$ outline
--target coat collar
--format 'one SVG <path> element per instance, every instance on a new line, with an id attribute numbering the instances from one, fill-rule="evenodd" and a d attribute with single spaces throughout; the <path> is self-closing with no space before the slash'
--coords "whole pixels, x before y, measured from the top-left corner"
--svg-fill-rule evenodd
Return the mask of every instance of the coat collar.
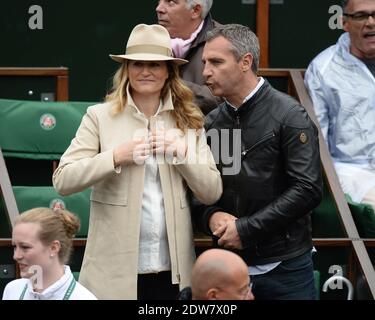
<path id="1" fill-rule="evenodd" d="M 64 275 L 58 280 L 50 286 L 40 293 L 34 291 L 32 282 L 29 280 L 28 284 L 27 284 L 30 295 L 31 293 L 36 299 L 41 300 L 47 300 L 56 299 L 56 298 L 62 291 L 65 292 L 69 284 L 72 280 L 73 279 L 73 275 L 71 271 L 69 266 L 65 265 L 64 266 Z"/>
<path id="2" fill-rule="evenodd" d="M 173 102 L 172 99 L 171 90 L 169 89 L 166 96 L 163 101 L 160 102 L 158 113 L 174 110 Z M 130 93 L 129 87 L 129 83 L 126 88 L 127 98 L 127 107 L 134 113 L 141 113 L 135 103 Z"/>
<path id="3" fill-rule="evenodd" d="M 345 68 L 347 68 L 351 69 L 358 66 L 362 68 L 365 67 L 367 68 L 362 60 L 353 55 L 350 51 L 350 47 L 351 43 L 349 33 L 345 31 L 339 38 L 338 42 L 339 59 L 335 58 L 334 56 L 335 62 L 339 64 Z"/>
<path id="4" fill-rule="evenodd" d="M 193 48 L 200 45 L 200 44 L 205 42 L 206 34 L 209 30 L 213 29 L 214 25 L 214 23 L 210 11 L 205 18 L 203 26 L 201 30 L 194 41 L 193 41 L 189 50 L 188 51 L 188 52 Z M 184 55 L 187 56 L 187 55 L 188 54 Z"/>
<path id="5" fill-rule="evenodd" d="M 270 90 L 270 85 L 266 78 L 265 80 L 264 78 L 264 82 L 254 95 L 244 103 L 237 109 L 234 108 L 226 102 L 224 103 L 225 109 L 229 114 L 230 116 L 234 118 L 238 116 L 242 117 L 255 107 L 259 100 L 263 98 L 266 93 Z"/>

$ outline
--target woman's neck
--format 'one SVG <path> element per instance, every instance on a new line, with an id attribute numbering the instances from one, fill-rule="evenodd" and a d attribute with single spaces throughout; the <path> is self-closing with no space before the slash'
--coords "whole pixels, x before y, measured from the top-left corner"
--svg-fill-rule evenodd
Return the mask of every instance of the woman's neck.
<path id="1" fill-rule="evenodd" d="M 64 266 L 60 264 L 55 267 L 51 268 L 52 269 L 44 272 L 43 273 L 43 281 L 40 287 L 38 283 L 33 283 L 34 289 L 34 291 L 41 293 L 42 292 L 60 279 L 64 274 Z"/>
<path id="2" fill-rule="evenodd" d="M 160 101 L 160 96 L 158 95 L 147 96 L 143 95 L 133 94 L 133 100 L 139 110 L 148 118 L 154 115 L 157 111 L 159 107 Z"/>

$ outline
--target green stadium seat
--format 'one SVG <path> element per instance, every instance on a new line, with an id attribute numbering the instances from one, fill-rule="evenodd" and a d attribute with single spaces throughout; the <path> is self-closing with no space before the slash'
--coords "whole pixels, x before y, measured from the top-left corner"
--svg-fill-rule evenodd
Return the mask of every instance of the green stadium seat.
<path id="1" fill-rule="evenodd" d="M 338 213 L 331 196 L 325 185 L 323 193 L 323 198 L 321 203 L 317 208 L 313 210 L 312 219 L 312 233 L 314 238 L 346 238 Z M 315 283 L 317 290 L 317 299 L 345 299 L 346 297 L 341 290 L 331 290 L 322 296 L 318 285 L 321 286 L 321 283 L 328 279 L 333 274 L 326 274 L 330 266 L 335 265 L 340 265 L 345 271 L 347 260 L 346 256 L 349 255 L 349 248 L 326 248 L 317 248 L 318 251 L 314 260 L 314 267 L 318 270 L 314 271 Z M 349 195 L 345 195 L 347 201 L 359 234 L 361 238 L 375 238 L 375 214 L 373 208 L 367 204 L 357 203 L 353 202 Z M 359 299 L 370 299 L 370 294 L 360 274 L 355 289 L 355 296 Z M 368 248 L 369 255 L 375 262 L 375 253 Z"/>
<path id="2" fill-rule="evenodd" d="M 51 178 L 53 171 L 57 166 L 57 162 L 70 144 L 71 140 L 73 139 L 88 106 L 96 104 L 92 102 L 51 102 L 29 101 L 0 99 L 0 148 L 2 149 L 10 177 L 12 185 L 36 185 L 43 186 L 52 184 Z"/>
<path id="3" fill-rule="evenodd" d="M 21 213 L 27 210 L 37 207 L 46 207 L 55 208 L 59 207 L 70 211 L 78 216 L 81 222 L 81 228 L 75 237 L 86 238 L 88 233 L 91 189 L 87 189 L 81 192 L 73 194 L 69 196 L 60 196 L 53 187 L 45 186 L 47 187 L 33 187 L 15 186 L 13 189 L 19 211 Z"/>
<path id="4" fill-rule="evenodd" d="M 323 193 L 323 199 L 319 206 L 313 210 L 312 218 L 313 232 L 313 237 L 318 238 L 339 238 L 346 237 L 342 227 L 338 213 L 333 201 L 326 187 L 325 186 Z M 375 213 L 371 205 L 362 203 L 355 203 L 349 195 L 345 195 L 347 201 L 355 223 L 361 238 L 375 238 Z"/>
<path id="5" fill-rule="evenodd" d="M 313 210 L 312 217 L 312 234 L 314 238 L 340 238 L 345 237 L 344 231 L 340 221 L 339 215 L 333 201 L 329 191 L 325 183 L 323 191 L 323 197 L 321 202 L 319 206 Z"/>
<path id="6" fill-rule="evenodd" d="M 74 136 L 84 114 L 88 106 L 95 103 L 81 102 L 45 102 L 31 101 L 9 100 L 0 99 L 0 146 L 5 157 L 12 157 L 33 159 L 58 160 L 67 148 Z"/>
<path id="7" fill-rule="evenodd" d="M 74 137 L 88 106 L 95 104 L 94 102 L 47 102 L 0 99 L 0 147 L 4 156 L 19 211 L 22 212 L 35 207 L 48 207 L 59 204 L 59 200 L 54 204 L 53 199 L 59 199 L 65 203 L 67 209 L 77 214 L 81 219 L 82 226 L 78 236 L 83 237 L 87 236 L 89 209 L 89 202 L 90 190 L 85 191 L 68 197 L 62 197 L 58 195 L 52 186 L 52 176 L 54 168 Z M 10 235 L 10 228 L 5 217 L 4 208 L 0 209 L 1 235 Z"/>
<path id="8" fill-rule="evenodd" d="M 316 298 L 318 301 L 320 298 L 320 290 L 321 286 L 320 281 L 320 271 L 316 270 L 314 270 L 314 282 L 317 295 Z"/>
<path id="9" fill-rule="evenodd" d="M 371 205 L 362 203 L 357 203 L 353 202 L 350 196 L 346 194 L 346 198 L 358 231 L 360 237 L 365 238 L 375 238 L 375 213 Z"/>

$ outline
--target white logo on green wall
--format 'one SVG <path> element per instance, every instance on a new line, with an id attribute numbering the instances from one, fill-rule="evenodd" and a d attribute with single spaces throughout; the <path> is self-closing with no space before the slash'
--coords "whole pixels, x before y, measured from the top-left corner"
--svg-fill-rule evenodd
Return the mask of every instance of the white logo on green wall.
<path id="1" fill-rule="evenodd" d="M 51 199 L 49 206 L 49 208 L 53 210 L 54 211 L 59 209 L 64 210 L 66 209 L 66 206 L 63 200 L 59 199 L 60 198 L 56 198 L 52 200 Z"/>
<path id="2" fill-rule="evenodd" d="M 40 126 L 45 130 L 51 130 L 55 128 L 56 124 L 56 118 L 51 114 L 43 114 L 40 118 Z"/>

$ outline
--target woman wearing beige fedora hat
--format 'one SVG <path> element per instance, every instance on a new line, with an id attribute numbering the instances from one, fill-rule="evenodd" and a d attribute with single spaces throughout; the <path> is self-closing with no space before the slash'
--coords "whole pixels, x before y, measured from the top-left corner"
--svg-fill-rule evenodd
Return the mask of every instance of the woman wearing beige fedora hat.
<path id="1" fill-rule="evenodd" d="M 79 280 L 100 299 L 172 299 L 176 297 L 178 290 L 190 284 L 191 272 L 195 257 L 192 227 L 188 199 L 189 189 L 202 203 L 211 204 L 218 200 L 222 192 L 222 182 L 211 152 L 204 139 L 202 114 L 193 101 L 193 94 L 183 83 L 179 76 L 178 66 L 187 61 L 173 57 L 168 32 L 163 26 L 141 24 L 134 28 L 128 40 L 125 54 L 110 56 L 121 64 L 113 79 L 113 86 L 104 103 L 89 107 L 70 146 L 61 158 L 60 164 L 53 176 L 54 187 L 64 196 L 92 186 L 89 234 Z"/>

